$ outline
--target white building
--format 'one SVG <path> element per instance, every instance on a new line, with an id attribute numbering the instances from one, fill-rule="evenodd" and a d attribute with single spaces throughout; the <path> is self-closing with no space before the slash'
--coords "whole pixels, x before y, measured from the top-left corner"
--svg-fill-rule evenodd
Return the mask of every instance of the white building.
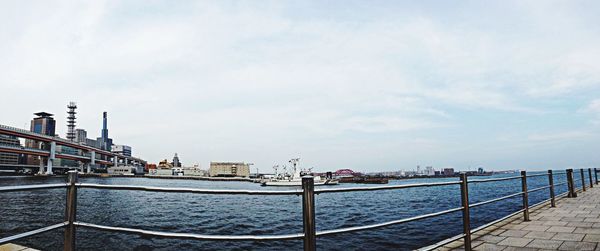
<path id="1" fill-rule="evenodd" d="M 142 174 L 145 172 L 144 171 L 143 167 L 139 166 L 120 166 L 116 167 L 112 166 L 114 167 L 109 167 L 107 170 L 108 174 L 125 175 L 129 175 Z"/>
<path id="2" fill-rule="evenodd" d="M 425 169 L 424 175 L 430 176 L 434 176 L 435 175 L 435 171 L 432 166 L 427 166 Z"/>
<path id="3" fill-rule="evenodd" d="M 132 156 L 132 149 L 130 146 L 124 145 L 112 145 L 111 150 L 114 153 L 120 154 L 126 156 Z"/>

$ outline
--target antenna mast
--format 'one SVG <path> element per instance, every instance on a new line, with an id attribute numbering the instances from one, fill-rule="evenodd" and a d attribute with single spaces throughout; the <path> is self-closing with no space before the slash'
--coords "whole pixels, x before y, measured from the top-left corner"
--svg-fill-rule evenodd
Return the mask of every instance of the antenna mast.
<path id="1" fill-rule="evenodd" d="M 75 141 L 75 129 L 76 117 L 75 115 L 77 106 L 75 102 L 70 102 L 67 107 L 68 109 L 67 114 L 68 112 L 67 123 L 68 130 L 67 135 L 67 139 L 71 141 Z"/>

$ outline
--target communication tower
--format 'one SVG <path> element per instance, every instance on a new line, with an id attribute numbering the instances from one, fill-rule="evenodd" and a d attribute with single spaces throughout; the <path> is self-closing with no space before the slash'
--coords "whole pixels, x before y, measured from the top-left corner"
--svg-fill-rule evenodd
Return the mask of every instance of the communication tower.
<path id="1" fill-rule="evenodd" d="M 70 102 L 67 107 L 68 109 L 67 114 L 68 112 L 67 123 L 68 130 L 67 134 L 67 138 L 71 141 L 74 141 L 76 136 L 75 135 L 75 130 L 76 116 L 75 118 L 76 110 L 77 106 L 75 102 Z"/>

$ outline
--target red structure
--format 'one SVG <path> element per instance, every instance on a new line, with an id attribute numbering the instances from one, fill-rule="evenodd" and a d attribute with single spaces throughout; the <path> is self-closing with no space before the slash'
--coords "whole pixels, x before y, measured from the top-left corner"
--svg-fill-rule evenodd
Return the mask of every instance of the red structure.
<path id="1" fill-rule="evenodd" d="M 151 163 L 147 164 L 146 163 L 145 170 L 147 173 L 149 170 L 150 169 L 157 169 L 157 165 L 155 164 L 149 164 Z"/>
<path id="2" fill-rule="evenodd" d="M 340 169 L 335 172 L 336 177 L 337 176 L 355 176 L 359 175 L 359 173 L 355 173 L 353 170 L 349 169 Z"/>

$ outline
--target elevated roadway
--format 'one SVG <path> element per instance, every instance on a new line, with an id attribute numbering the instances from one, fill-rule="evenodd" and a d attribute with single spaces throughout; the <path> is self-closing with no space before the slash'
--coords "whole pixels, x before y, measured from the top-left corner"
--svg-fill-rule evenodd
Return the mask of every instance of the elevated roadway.
<path id="1" fill-rule="evenodd" d="M 139 165 L 145 165 L 147 162 L 140 158 L 118 154 L 112 152 L 65 139 L 58 137 L 40 134 L 22 129 L 4 125 L 0 125 L 0 134 L 8 135 L 41 142 L 44 142 L 49 150 L 10 145 L 0 145 L 0 152 L 9 153 L 25 154 L 35 156 L 39 156 L 47 160 L 47 169 L 46 173 L 52 174 L 52 161 L 56 158 L 82 161 L 88 165 L 88 173 L 90 170 L 90 165 L 99 164 L 110 166 L 116 166 L 121 159 L 126 165 L 130 164 Z M 83 152 L 83 155 L 79 155 L 57 152 L 56 147 L 57 145 L 69 147 Z M 43 173 L 43 166 L 39 171 Z"/>

